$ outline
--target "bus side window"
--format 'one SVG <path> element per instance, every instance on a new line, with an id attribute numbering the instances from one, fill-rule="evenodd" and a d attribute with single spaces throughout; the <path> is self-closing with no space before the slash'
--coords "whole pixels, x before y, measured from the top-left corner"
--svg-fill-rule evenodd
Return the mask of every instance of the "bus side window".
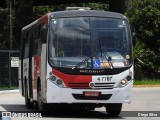
<path id="1" fill-rule="evenodd" d="M 40 29 L 41 31 L 42 24 L 40 24 L 38 25 L 37 34 L 37 39 L 40 39 Z"/>
<path id="2" fill-rule="evenodd" d="M 32 35 L 33 43 L 33 56 L 37 55 L 38 49 L 38 41 L 37 36 L 38 30 L 37 32 L 37 27 L 35 27 L 35 31 L 33 32 L 36 33 Z"/>
<path id="3" fill-rule="evenodd" d="M 43 23 L 42 23 L 38 25 L 38 32 L 37 36 L 38 34 L 37 38 L 37 42 L 38 46 L 37 53 L 39 55 L 41 55 L 41 50 L 42 44 L 40 38 L 41 28 L 43 27 Z"/>
<path id="4" fill-rule="evenodd" d="M 25 43 L 24 48 L 25 46 L 24 51 L 24 59 L 29 57 L 29 31 L 27 31 L 25 41 L 24 45 Z"/>
<path id="5" fill-rule="evenodd" d="M 46 43 L 47 35 L 47 27 L 45 26 L 41 28 L 40 37 L 41 43 Z"/>
<path id="6" fill-rule="evenodd" d="M 20 59 L 22 59 L 23 61 L 24 55 L 24 48 L 26 36 L 25 37 L 26 33 L 27 32 L 23 31 L 21 37 L 21 41 L 20 54 Z"/>

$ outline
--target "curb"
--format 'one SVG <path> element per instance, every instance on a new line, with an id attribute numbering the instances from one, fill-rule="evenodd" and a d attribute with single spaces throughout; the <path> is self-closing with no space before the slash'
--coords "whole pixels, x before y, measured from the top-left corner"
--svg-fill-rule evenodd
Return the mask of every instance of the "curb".
<path id="1" fill-rule="evenodd" d="M 9 94 L 16 93 L 20 93 L 19 89 L 14 89 L 16 90 L 4 90 L 0 91 L 0 95 L 3 94 Z"/>
<path id="2" fill-rule="evenodd" d="M 137 88 L 155 88 L 156 87 L 160 88 L 160 85 L 135 85 L 132 87 Z"/>

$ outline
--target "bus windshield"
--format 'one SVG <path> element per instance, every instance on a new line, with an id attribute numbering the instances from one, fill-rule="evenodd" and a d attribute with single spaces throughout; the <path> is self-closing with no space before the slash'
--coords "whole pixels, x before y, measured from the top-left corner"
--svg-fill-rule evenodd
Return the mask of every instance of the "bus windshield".
<path id="1" fill-rule="evenodd" d="M 49 37 L 49 61 L 52 66 L 61 67 L 69 67 L 73 68 L 79 64 L 78 68 L 100 68 L 98 69 L 105 68 L 110 68 L 112 64 L 113 68 L 122 67 L 126 67 L 131 65 L 132 61 L 132 47 L 131 42 L 130 33 L 127 20 L 121 19 L 107 18 L 93 17 L 75 17 L 73 18 L 62 18 L 52 19 L 50 20 Z M 95 62 L 98 66 L 91 65 Z M 108 63 L 110 62 L 111 64 Z"/>

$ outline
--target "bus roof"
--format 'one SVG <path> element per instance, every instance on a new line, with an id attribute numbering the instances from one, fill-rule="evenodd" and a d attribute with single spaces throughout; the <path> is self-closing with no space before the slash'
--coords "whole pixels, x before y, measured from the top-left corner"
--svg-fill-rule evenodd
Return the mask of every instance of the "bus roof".
<path id="1" fill-rule="evenodd" d="M 86 16 L 95 17 L 104 17 L 113 18 L 126 19 L 126 18 L 123 14 L 112 12 L 104 11 L 90 10 L 73 10 L 69 11 L 64 11 L 52 12 L 51 15 L 53 15 L 54 18 L 70 17 L 86 17 L 84 16 L 88 17 Z"/>
<path id="2" fill-rule="evenodd" d="M 39 20 L 36 20 L 34 21 L 28 25 L 22 28 L 22 31 L 25 30 L 34 25 L 39 22 L 37 21 Z"/>
<path id="3" fill-rule="evenodd" d="M 123 19 L 127 19 L 123 14 L 112 12 L 105 11 L 89 10 L 72 10 L 68 11 L 60 11 L 49 13 L 48 13 L 40 18 L 36 20 L 28 25 L 22 28 L 22 31 L 29 28 L 37 23 L 39 22 L 37 21 L 42 21 L 44 19 L 48 18 L 50 15 L 54 17 L 52 18 L 57 18 L 72 17 L 89 17 L 87 16 L 92 17 L 105 17 L 112 18 Z"/>
<path id="4" fill-rule="evenodd" d="M 22 31 L 27 29 L 31 27 L 39 22 L 44 21 L 46 25 L 48 21 L 48 17 L 50 16 L 50 13 L 48 13 L 38 19 L 34 21 L 26 26 L 22 28 Z"/>

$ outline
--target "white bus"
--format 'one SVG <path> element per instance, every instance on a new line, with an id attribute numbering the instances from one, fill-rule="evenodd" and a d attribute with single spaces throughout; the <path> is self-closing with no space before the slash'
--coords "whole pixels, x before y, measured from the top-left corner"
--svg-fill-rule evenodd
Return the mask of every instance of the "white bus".
<path id="1" fill-rule="evenodd" d="M 128 21 L 124 15 L 117 13 L 103 11 L 87 10 L 79 11 L 81 10 L 74 10 L 70 11 L 62 11 L 50 13 L 47 14 L 22 29 L 22 36 L 19 73 L 19 83 L 21 92 L 25 99 L 26 108 L 31 108 L 37 106 L 40 111 L 44 112 L 48 110 L 48 107 L 59 105 L 63 106 L 67 105 L 77 107 L 77 109 L 92 110 L 97 107 L 105 107 L 108 115 L 119 115 L 121 111 L 123 103 L 130 103 L 132 94 L 133 82 L 133 58 L 132 41 L 130 29 Z"/>

